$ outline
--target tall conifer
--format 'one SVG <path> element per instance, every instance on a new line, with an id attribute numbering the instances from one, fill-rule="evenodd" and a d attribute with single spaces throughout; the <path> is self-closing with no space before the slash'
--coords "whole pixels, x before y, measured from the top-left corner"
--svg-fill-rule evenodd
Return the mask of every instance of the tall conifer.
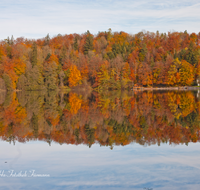
<path id="1" fill-rule="evenodd" d="M 31 61 L 32 66 L 33 68 L 36 64 L 37 66 L 37 45 L 34 41 L 32 48 Z"/>
<path id="2" fill-rule="evenodd" d="M 84 47 L 84 53 L 85 55 L 88 54 L 88 53 L 89 50 L 93 50 L 93 36 L 89 33 L 91 32 L 87 31 L 87 35 L 86 40 Z"/>

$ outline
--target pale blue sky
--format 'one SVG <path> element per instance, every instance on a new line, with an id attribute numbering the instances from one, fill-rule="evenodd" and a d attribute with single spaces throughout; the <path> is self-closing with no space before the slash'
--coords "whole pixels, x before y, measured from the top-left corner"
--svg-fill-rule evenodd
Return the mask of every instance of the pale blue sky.
<path id="1" fill-rule="evenodd" d="M 81 34 L 89 30 L 94 34 L 96 34 L 100 31 L 107 31 L 109 27 L 114 31 L 124 31 L 133 34 L 144 30 L 152 32 L 161 31 L 159 32 L 178 31 L 200 32 L 200 4 L 199 0 L 164 0 L 160 1 L 156 0 L 125 0 L 121 1 L 117 0 L 90 0 L 86 1 L 80 0 L 36 0 L 32 1 L 28 0 L 0 0 L 0 22 L 1 26 L 0 39 L 4 39 L 8 36 L 14 35 L 15 38 L 22 36 L 29 38 L 41 38 L 47 35 L 48 32 L 52 37 L 60 33 L 61 34 L 77 33 Z"/>

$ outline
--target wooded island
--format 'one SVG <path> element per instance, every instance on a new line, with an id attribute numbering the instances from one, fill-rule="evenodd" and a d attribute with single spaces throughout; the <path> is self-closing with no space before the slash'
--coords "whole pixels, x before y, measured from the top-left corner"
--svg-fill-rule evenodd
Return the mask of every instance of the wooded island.
<path id="1" fill-rule="evenodd" d="M 59 88 L 89 87 L 99 91 L 105 90 L 124 89 L 130 89 L 133 87 L 159 87 L 182 86 L 197 86 L 200 81 L 200 31 L 199 34 L 183 32 L 170 32 L 166 33 L 140 32 L 134 35 L 123 32 L 112 32 L 110 28 L 108 31 L 98 33 L 97 35 L 93 35 L 88 31 L 84 34 L 57 35 L 56 37 L 50 38 L 48 34 L 45 38 L 36 40 L 30 39 L 26 39 L 22 37 L 15 39 L 13 37 L 0 41 L 0 89 L 3 90 L 55 90 Z"/>

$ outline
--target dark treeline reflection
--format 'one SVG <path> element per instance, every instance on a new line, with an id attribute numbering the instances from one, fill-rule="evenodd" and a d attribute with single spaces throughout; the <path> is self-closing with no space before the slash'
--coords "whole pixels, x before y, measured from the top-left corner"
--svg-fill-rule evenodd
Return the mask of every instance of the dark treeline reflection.
<path id="1" fill-rule="evenodd" d="M 200 99 L 197 98 L 196 92 L 178 92 L 172 91 L 159 93 L 157 92 L 124 92 L 118 91 L 106 92 L 103 94 L 98 94 L 94 92 L 90 94 L 70 92 L 68 93 L 49 91 L 51 92 L 24 92 L 19 92 L 0 93 L 0 135 L 2 140 L 15 143 L 15 141 L 24 142 L 32 140 L 40 140 L 45 141 L 50 144 L 53 141 L 61 144 L 65 143 L 70 144 L 85 144 L 90 147 L 93 143 L 98 143 L 103 146 L 110 146 L 111 148 L 115 145 L 126 145 L 135 142 L 143 145 L 147 145 L 165 143 L 169 142 L 174 144 L 196 142 L 200 140 L 200 116 Z"/>

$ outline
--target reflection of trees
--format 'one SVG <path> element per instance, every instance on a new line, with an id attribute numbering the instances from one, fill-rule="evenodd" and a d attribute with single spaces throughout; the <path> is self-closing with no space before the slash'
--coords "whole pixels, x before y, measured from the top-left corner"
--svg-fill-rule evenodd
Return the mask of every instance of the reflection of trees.
<path id="1" fill-rule="evenodd" d="M 182 143 L 196 142 L 200 140 L 199 133 L 200 128 L 199 111 L 199 103 L 192 92 L 164 92 L 160 93 L 150 92 L 122 92 L 118 91 L 112 92 L 106 92 L 103 94 L 94 93 L 83 99 L 83 96 L 73 93 L 66 94 L 65 92 L 58 93 L 55 91 L 21 92 L 16 93 L 9 92 L 4 100 L 0 105 L 0 135 L 2 139 L 11 142 L 19 141 L 24 142 L 28 140 L 33 140 L 37 139 L 47 141 L 50 145 L 53 140 L 61 144 L 65 143 L 70 144 L 86 144 L 91 147 L 96 141 L 102 145 L 113 147 L 113 145 L 126 145 L 133 142 L 143 145 L 159 144 L 168 142 L 177 144 Z"/>

